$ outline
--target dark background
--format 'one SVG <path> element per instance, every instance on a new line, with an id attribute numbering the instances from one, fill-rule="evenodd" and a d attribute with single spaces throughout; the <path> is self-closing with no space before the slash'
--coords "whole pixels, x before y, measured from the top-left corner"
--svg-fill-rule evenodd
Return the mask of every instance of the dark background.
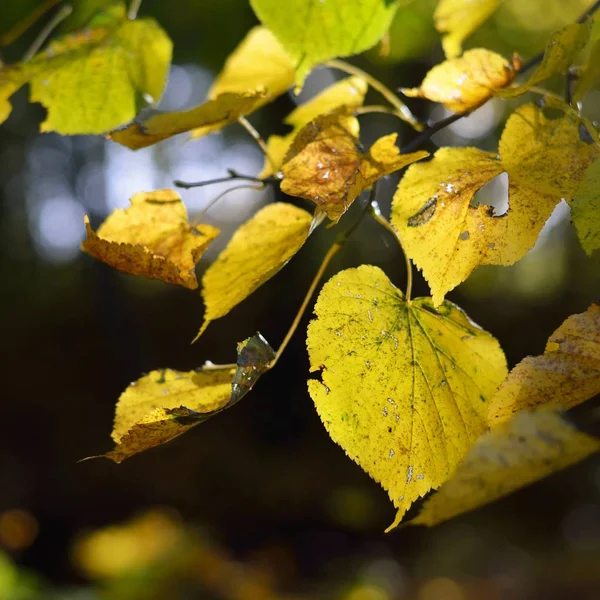
<path id="1" fill-rule="evenodd" d="M 276 369 L 266 375 L 240 404 L 168 444 L 117 465 L 102 459 L 78 463 L 80 458 L 109 451 L 114 406 L 121 391 L 142 373 L 165 366 L 187 371 L 206 361 L 232 362 L 236 343 L 259 329 L 275 348 L 280 343 L 335 232 L 318 231 L 284 270 L 228 316 L 212 324 L 197 344 L 189 343 L 201 322 L 203 307 L 198 293 L 117 273 L 78 251 L 86 211 L 97 225 L 115 206 L 126 206 L 132 192 L 169 186 L 172 178 L 205 179 L 224 175 L 227 167 L 250 173 L 261 170 L 262 157 L 238 125 L 212 137 L 188 143 L 183 136 L 135 154 L 100 138 L 57 136 L 37 133 L 44 109 L 27 103 L 27 89 L 13 97 L 14 113 L 0 129 L 0 227 L 1 311 L 3 344 L 0 431 L 0 512 L 18 508 L 32 516 L 40 531 L 26 548 L 4 548 L 11 560 L 57 589 L 88 586 L 84 573 L 75 566 L 70 549 L 80 532 L 124 521 L 152 507 L 168 507 L 185 523 L 198 527 L 240 562 L 254 564 L 259 556 L 282 589 L 322 597 L 377 600 L 409 594 L 426 600 L 477 597 L 598 598 L 600 591 L 600 460 L 596 456 L 498 502 L 434 528 L 404 528 L 383 536 L 395 513 L 384 492 L 327 437 L 306 390 L 308 363 L 303 339 L 308 314 Z M 566 210 L 559 208 L 537 248 L 515 266 L 482 268 L 448 297 L 502 342 L 510 367 L 527 355 L 541 353 L 548 335 L 570 314 L 585 311 L 600 289 L 600 256 L 587 257 L 579 246 Z M 162 2 L 145 0 L 139 15 L 156 17 L 174 41 L 174 72 L 162 107 L 181 108 L 200 103 L 218 68 L 256 20 L 244 0 Z M 417 85 L 428 68 L 443 57 L 431 20 L 432 1 L 405 2 L 392 32 L 392 55 L 384 60 L 373 51 L 356 62 L 393 88 Z M 526 59 L 542 49 L 549 31 L 575 19 L 589 1 L 507 3 L 470 41 L 510 55 L 516 48 Z M 374 223 L 365 219 L 327 273 L 368 262 L 382 267 L 400 287 L 405 284 L 404 262 L 392 239 Z M 200 274 L 236 227 L 266 201 L 283 198 L 278 191 L 234 193 L 207 214 L 207 221 L 223 229 L 214 250 L 200 262 Z M 460 126 L 437 137 L 436 143 L 494 148 L 510 109 L 496 101 Z M 285 131 L 279 123 L 295 104 L 287 95 L 250 118 L 263 135 Z M 384 132 L 398 131 L 406 141 L 413 133 L 388 116 L 362 118 L 362 137 L 367 145 Z M 0 30 L 5 31 L 37 3 L 30 1 L 6 1 L 0 6 Z M 192 214 L 224 187 L 181 193 Z M 18 60 L 39 27 L 1 53 L 4 61 Z M 331 72 L 321 71 L 310 77 L 303 99 L 333 81 Z M 78 2 L 69 28 L 83 21 L 103 2 Z M 424 583 L 450 577 L 459 586 L 429 596 Z M 386 215 L 397 178 L 382 184 L 379 200 Z M 591 93 L 585 104 L 590 118 L 599 118 L 600 92 Z M 481 196 L 489 202 L 502 201 L 502 183 Z M 423 100 L 408 103 L 422 119 L 430 116 Z M 427 295 L 426 283 L 417 277 L 415 295 Z M 339 227 L 348 227 L 356 214 L 351 210 Z M 213 597 L 196 588 L 193 597 Z"/>

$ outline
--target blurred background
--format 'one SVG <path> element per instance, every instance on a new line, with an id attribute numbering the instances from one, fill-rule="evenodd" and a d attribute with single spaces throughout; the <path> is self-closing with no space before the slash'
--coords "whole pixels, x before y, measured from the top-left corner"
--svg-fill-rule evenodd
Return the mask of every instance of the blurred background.
<path id="1" fill-rule="evenodd" d="M 395 512 L 385 493 L 327 437 L 306 390 L 308 363 L 303 338 L 308 315 L 276 369 L 266 375 L 240 404 L 170 443 L 117 465 L 101 459 L 78 463 L 81 458 L 109 451 L 114 406 L 122 390 L 143 372 L 166 366 L 186 371 L 211 361 L 233 362 L 236 342 L 260 330 L 275 348 L 280 343 L 329 244 L 338 231 L 318 231 L 282 272 L 226 317 L 213 324 L 196 345 L 189 345 L 202 320 L 203 306 L 198 292 L 121 274 L 79 252 L 85 212 L 96 226 L 116 207 L 126 207 L 132 193 L 171 186 L 172 179 L 201 180 L 224 176 L 228 167 L 249 175 L 260 172 L 263 156 L 241 126 L 193 142 L 182 135 L 136 153 L 98 137 L 39 134 L 43 108 L 29 104 L 27 88 L 13 96 L 14 112 L 0 128 L 0 247 L 3 393 L 0 422 L 0 599 L 191 599 L 327 598 L 347 600 L 438 600 L 600 598 L 600 458 L 592 458 L 496 503 L 433 528 L 405 528 L 383 535 Z M 565 204 L 560 204 L 533 250 L 513 268 L 482 267 L 448 297 L 500 340 L 511 367 L 528 354 L 542 353 L 547 336 L 569 315 L 585 310 L 600 291 L 600 254 L 588 258 L 580 248 Z M 246 0 L 143 0 L 140 16 L 154 16 L 174 41 L 174 60 L 161 109 L 176 110 L 200 104 L 225 59 L 256 21 Z M 404 0 L 391 30 L 389 55 L 383 57 L 377 48 L 353 61 L 393 88 L 417 86 L 428 69 L 444 57 L 432 21 L 435 0 Z M 527 60 L 542 49 L 551 31 L 577 18 L 590 0 L 504 0 L 494 15 L 465 45 L 482 45 L 510 57 L 515 50 Z M 366 218 L 329 269 L 329 273 L 364 263 L 379 265 L 400 287 L 405 283 L 404 263 L 396 245 L 386 232 Z M 508 103 L 494 101 L 437 135 L 428 148 L 448 144 L 495 149 L 504 121 L 518 103 L 539 99 L 533 95 Z M 235 229 L 263 204 L 284 197 L 272 187 L 264 191 L 242 190 L 229 194 L 204 217 L 223 231 L 199 265 L 201 274 Z M 249 118 L 263 135 L 286 132 L 280 122 L 293 107 L 343 75 L 323 68 L 312 74 L 299 98 L 288 94 Z M 388 115 L 361 116 L 363 142 L 367 146 L 380 135 L 398 130 L 405 141 L 415 134 Z M 32 0 L 5 0 L 0 3 L 0 35 L 40 4 Z M 74 13 L 61 27 L 62 31 L 78 28 L 109 0 L 73 0 Z M 192 217 L 228 185 L 181 192 Z M 480 201 L 506 208 L 507 181 L 501 175 L 479 193 Z M 19 40 L 0 52 L 4 62 L 18 61 L 43 25 L 43 19 Z M 445 111 L 418 99 L 407 102 L 422 120 L 443 118 Z M 378 200 L 387 216 L 398 176 L 383 181 Z M 600 121 L 600 90 L 584 98 L 584 113 Z M 417 278 L 416 295 L 429 293 L 424 280 Z M 351 210 L 339 227 L 347 227 L 356 215 Z M 371 91 L 366 103 L 381 103 Z M 561 80 L 547 85 L 560 90 Z"/>

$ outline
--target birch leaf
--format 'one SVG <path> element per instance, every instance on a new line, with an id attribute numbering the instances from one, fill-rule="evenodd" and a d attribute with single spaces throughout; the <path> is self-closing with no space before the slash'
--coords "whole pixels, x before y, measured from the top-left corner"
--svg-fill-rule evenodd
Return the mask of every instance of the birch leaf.
<path id="1" fill-rule="evenodd" d="M 114 210 L 97 231 L 93 231 L 86 216 L 87 239 L 82 243 L 82 250 L 120 271 L 183 286 L 193 290 L 199 286 L 193 269 L 208 246 L 219 233 L 218 229 L 208 225 L 189 226 L 186 210 L 178 194 L 171 190 L 159 190 L 152 192 L 141 192 L 132 196 L 130 208 Z"/>
<path id="2" fill-rule="evenodd" d="M 600 159 L 596 159 L 586 170 L 575 192 L 571 203 L 571 215 L 581 244 L 586 253 L 590 254 L 600 248 Z"/>
<path id="3" fill-rule="evenodd" d="M 315 307 L 316 319 L 309 324 L 307 340 L 311 372 L 319 372 L 320 379 L 309 379 L 308 388 L 318 413 L 330 436 L 356 462 L 387 491 L 398 513 L 392 526 L 397 525 L 414 500 L 443 483 L 487 426 L 487 403 L 506 374 L 505 359 L 497 340 L 473 323 L 456 305 L 446 302 L 437 311 L 429 298 L 418 298 L 408 303 L 380 269 L 371 265 L 339 272 L 323 286 Z"/>
<path id="4" fill-rule="evenodd" d="M 554 75 L 564 74 L 575 60 L 577 56 L 584 48 L 589 38 L 592 25 L 592 21 L 588 20 L 582 23 L 569 24 L 552 35 L 546 47 L 542 61 L 526 82 L 513 88 L 508 88 L 501 90 L 497 90 L 497 94 L 505 98 L 510 98 L 524 93 L 534 86 Z"/>
<path id="5" fill-rule="evenodd" d="M 434 303 L 439 306 L 446 293 L 465 280 L 478 265 L 511 265 L 520 259 L 534 244 L 544 224 L 561 198 L 570 198 L 586 168 L 600 152 L 598 146 L 581 142 L 578 121 L 569 115 L 559 119 L 547 119 L 541 110 L 533 105 L 524 105 L 510 116 L 500 141 L 500 156 L 474 148 L 443 148 L 437 151 L 432 161 L 411 166 L 401 181 L 392 203 L 392 224 L 400 234 L 405 251 L 423 273 L 431 288 Z M 509 179 L 509 209 L 504 215 L 496 215 L 491 207 L 485 205 L 471 206 L 475 193 L 495 177 L 507 171 Z"/>
<path id="6" fill-rule="evenodd" d="M 251 0 L 251 5 L 261 22 L 273 32 L 293 59 L 296 70 L 296 82 L 299 87 L 311 69 L 317 64 L 332 58 L 348 56 L 360 53 L 372 47 L 380 41 L 388 29 L 398 6 L 397 0 L 362 0 L 358 2 L 351 0 L 329 0 L 325 2 L 316 2 L 312 0 L 289 0 L 283 4 L 280 0 Z"/>
<path id="7" fill-rule="evenodd" d="M 304 127 L 296 136 L 282 164 L 283 179 L 280 187 L 284 193 L 313 201 L 317 206 L 319 212 L 324 212 L 335 224 L 361 193 L 378 179 L 428 155 L 425 151 L 401 155 L 395 143 L 397 134 L 391 134 L 379 139 L 366 154 L 362 152 L 358 139 L 358 123 L 355 118 L 333 113 L 328 115 L 321 115 Z"/>
<path id="8" fill-rule="evenodd" d="M 522 410 L 548 404 L 566 410 L 600 394 L 600 305 L 592 304 L 585 313 L 572 315 L 550 336 L 543 355 L 527 357 L 512 369 L 507 378 L 502 384 L 490 403 L 490 424 L 501 423 L 510 418 L 513 414 Z"/>
<path id="9" fill-rule="evenodd" d="M 212 365 L 196 371 L 184 372 L 167 369 L 156 370 L 134 382 L 122 393 L 117 405 L 112 436 L 116 447 L 104 456 L 118 463 L 133 455 L 171 440 L 218 413 L 236 404 L 244 395 L 250 391 L 257 380 L 268 368 L 274 357 L 274 352 L 263 337 L 259 333 L 238 344 L 237 368 L 217 369 Z"/>
<path id="10" fill-rule="evenodd" d="M 172 43 L 166 34 L 153 19 L 128 20 L 125 15 L 125 7 L 121 4 L 112 6 L 93 21 L 90 26 L 77 32 L 68 34 L 50 43 L 46 49 L 27 62 L 5 67 L 0 70 L 0 123 L 10 114 L 9 96 L 28 81 L 31 85 L 30 100 L 44 104 L 48 111 L 47 117 L 41 126 L 41 132 L 56 131 L 63 135 L 104 133 L 130 120 L 136 115 L 142 97 L 149 98 L 152 103 L 158 102 L 164 89 L 172 52 Z"/>
<path id="11" fill-rule="evenodd" d="M 461 53 L 463 41 L 473 33 L 499 6 L 501 0 L 440 0 L 433 15 L 436 28 L 441 32 L 445 34 L 442 39 L 442 44 L 447 58 L 454 58 Z"/>
<path id="12" fill-rule="evenodd" d="M 202 334 L 210 322 L 226 315 L 236 306 L 277 273 L 303 245 L 309 234 L 313 215 L 288 203 L 274 203 L 266 206 L 237 230 L 225 249 L 207 270 L 202 279 L 202 293 L 206 308 L 203 324 L 195 339 Z"/>
<path id="13" fill-rule="evenodd" d="M 587 61 L 583 66 L 575 83 L 573 94 L 573 102 L 576 103 L 582 100 L 586 93 L 594 89 L 600 88 L 600 39 L 597 39 L 591 48 Z"/>
<path id="14" fill-rule="evenodd" d="M 575 429 L 558 414 L 548 411 L 524 411 L 500 427 L 482 436 L 472 448 L 451 478 L 425 502 L 420 513 L 410 524 L 434 525 L 489 503 L 582 460 L 600 450 L 600 441 Z"/>
<path id="15" fill-rule="evenodd" d="M 493 94 L 494 90 L 506 87 L 512 82 L 522 64 L 516 55 L 510 63 L 500 55 L 485 49 L 479 49 L 467 50 L 461 57 L 447 60 L 432 68 L 427 74 L 420 87 L 400 90 L 408 97 L 419 97 L 443 104 L 449 110 L 456 113 L 469 112 L 486 102 Z"/>

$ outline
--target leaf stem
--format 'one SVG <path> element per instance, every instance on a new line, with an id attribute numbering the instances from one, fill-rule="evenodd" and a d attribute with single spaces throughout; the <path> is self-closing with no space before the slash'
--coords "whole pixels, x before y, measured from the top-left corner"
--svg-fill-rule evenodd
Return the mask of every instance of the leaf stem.
<path id="1" fill-rule="evenodd" d="M 60 2 L 60 0 L 46 0 L 32 11 L 23 19 L 15 24 L 10 30 L 0 35 L 0 46 L 8 46 L 17 39 L 50 9 Z"/>
<path id="2" fill-rule="evenodd" d="M 187 189 L 206 186 L 241 179 L 263 184 L 273 182 L 268 179 L 264 180 L 254 176 L 243 175 L 232 169 L 228 169 L 229 176 L 225 177 L 212 179 L 210 180 L 195 182 L 186 182 L 179 180 L 174 180 L 173 183 L 176 187 Z"/>
<path id="3" fill-rule="evenodd" d="M 422 131 L 424 127 L 417 119 L 406 105 L 401 101 L 399 97 L 380 81 L 361 69 L 344 61 L 334 59 L 321 63 L 325 66 L 336 69 L 361 78 L 365 80 L 369 86 L 378 91 L 390 104 L 395 110 L 395 114 L 404 121 L 408 123 L 417 131 Z"/>
<path id="4" fill-rule="evenodd" d="M 400 239 L 396 231 L 391 224 L 382 214 L 379 206 L 377 202 L 374 200 L 369 203 L 369 214 L 376 222 L 392 233 L 400 246 L 406 263 L 407 276 L 406 293 L 405 291 L 406 302 L 409 303 L 411 299 L 413 279 L 413 273 L 412 262 L 408 257 L 403 247 Z"/>
<path id="5" fill-rule="evenodd" d="M 256 142 L 265 156 L 269 162 L 273 171 L 278 179 L 282 179 L 277 173 L 278 170 L 272 158 L 270 157 L 267 145 L 265 141 L 261 136 L 254 126 L 243 116 L 238 119 L 239 124 L 243 126 L 246 130 Z"/>
<path id="6" fill-rule="evenodd" d="M 399 118 L 398 112 L 393 109 L 383 105 L 368 105 L 354 109 L 353 114 L 356 116 L 364 115 L 365 114 L 378 113 L 389 114 Z"/>
<path id="7" fill-rule="evenodd" d="M 194 226 L 198 225 L 200 220 L 204 215 L 207 212 L 224 197 L 231 192 L 238 190 L 245 189 L 250 189 L 259 191 L 264 190 L 266 186 L 263 181 L 262 185 L 243 184 L 235 186 L 223 191 L 210 201 L 195 217 L 192 224 L 190 225 Z"/>
<path id="8" fill-rule="evenodd" d="M 142 0 L 132 0 L 128 11 L 128 19 L 132 20 L 136 19 L 139 10 L 142 2 Z"/>
<path id="9" fill-rule="evenodd" d="M 47 24 L 43 28 L 33 42 L 23 57 L 22 62 L 26 62 L 32 59 L 37 53 L 57 26 L 72 13 L 73 8 L 70 4 L 66 4 L 61 7 Z"/>

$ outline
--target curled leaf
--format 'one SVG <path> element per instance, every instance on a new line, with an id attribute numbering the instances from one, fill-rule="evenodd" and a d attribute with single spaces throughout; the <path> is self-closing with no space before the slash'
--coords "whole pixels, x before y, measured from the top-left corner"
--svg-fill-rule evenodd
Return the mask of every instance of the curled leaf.
<path id="1" fill-rule="evenodd" d="M 439 0 L 434 15 L 435 27 L 444 34 L 442 43 L 447 58 L 454 58 L 461 53 L 463 41 L 473 33 L 499 6 L 501 0 Z"/>
<path id="2" fill-rule="evenodd" d="M 406 96 L 425 98 L 432 101 L 441 103 L 449 110 L 456 113 L 462 113 L 471 111 L 484 103 L 492 96 L 495 90 L 503 88 L 510 84 L 513 80 L 521 66 L 520 59 L 515 55 L 511 63 L 498 54 L 485 49 L 475 49 L 467 51 L 460 57 L 447 60 L 431 69 L 427 74 L 419 88 L 401 89 Z"/>
<path id="3" fill-rule="evenodd" d="M 118 463 L 133 455 L 171 440 L 218 413 L 234 405 L 250 391 L 257 380 L 268 368 L 275 354 L 263 337 L 258 333 L 238 345 L 237 368 L 220 368 L 209 365 L 197 371 L 183 372 L 167 369 L 155 370 L 134 382 L 122 393 L 117 405 L 112 438 L 117 446 L 104 456 Z"/>
<path id="4" fill-rule="evenodd" d="M 579 431 L 566 422 L 560 415 L 549 411 L 525 411 L 515 415 L 512 419 L 498 428 L 482 436 L 475 444 L 449 480 L 425 502 L 419 515 L 408 523 L 432 526 L 489 503 L 584 459 L 600 450 L 600 441 Z"/>
<path id="5" fill-rule="evenodd" d="M 31 84 L 30 101 L 42 103 L 48 110 L 47 118 L 41 125 L 41 131 L 56 131 L 62 135 L 104 133 L 132 119 L 136 115 L 140 97 L 149 98 L 152 103 L 158 102 L 164 89 L 172 52 L 172 42 L 153 19 L 127 20 L 124 5 L 117 4 L 110 7 L 85 28 L 52 41 L 45 50 L 27 62 L 0 68 L 0 123 L 10 115 L 9 96 L 27 82 Z"/>
<path id="6" fill-rule="evenodd" d="M 287 194 L 313 201 L 317 206 L 319 212 L 324 212 L 332 221 L 337 222 L 363 190 L 380 178 L 427 156 L 427 152 L 423 151 L 402 155 L 396 145 L 396 133 L 379 139 L 367 153 L 363 154 L 358 139 L 358 121 L 354 118 L 334 113 L 318 117 L 305 126 L 296 136 L 282 164 L 283 179 L 280 188 Z"/>
<path id="7" fill-rule="evenodd" d="M 117 209 L 110 215 L 95 233 L 85 217 L 87 239 L 81 244 L 84 251 L 120 271 L 183 286 L 194 290 L 198 285 L 194 269 L 202 254 L 219 232 L 217 228 L 205 224 L 194 226 L 189 225 L 186 210 L 178 194 L 171 190 L 160 190 L 152 192 L 140 192 L 131 198 L 131 206 L 125 210 Z"/>
<path id="8" fill-rule="evenodd" d="M 393 200 L 391 221 L 401 237 L 404 248 L 408 255 L 422 271 L 430 286 L 435 305 L 441 303 L 446 293 L 464 281 L 479 264 L 511 265 L 521 258 L 534 244 L 544 224 L 561 198 L 570 198 L 586 168 L 600 151 L 596 145 L 580 141 L 579 122 L 569 114 L 559 119 L 546 119 L 542 110 L 532 105 L 525 105 L 513 113 L 507 123 L 500 141 L 500 156 L 474 148 L 441 148 L 431 161 L 418 163 L 410 167 L 401 181 Z M 475 193 L 495 177 L 505 171 L 508 175 L 508 212 L 497 216 L 492 208 L 485 205 L 472 206 Z"/>
<path id="9" fill-rule="evenodd" d="M 506 363 L 498 342 L 474 323 L 456 306 L 446 301 L 437 311 L 429 298 L 419 298 L 408 302 L 380 269 L 371 265 L 339 272 L 325 284 L 315 306 L 316 319 L 309 324 L 307 340 L 311 372 L 319 372 L 320 379 L 309 379 L 308 388 L 318 413 L 332 439 L 387 491 L 398 513 L 392 526 L 397 525 L 413 501 L 445 481 L 487 426 L 487 403 L 506 374 Z"/>
<path id="10" fill-rule="evenodd" d="M 207 270 L 202 279 L 202 293 L 206 308 L 203 324 L 196 338 L 202 334 L 210 322 L 226 315 L 236 306 L 277 273 L 303 245 L 309 234 L 313 215 L 288 203 L 272 203 L 263 208 L 237 230 L 226 247 Z"/>
<path id="11" fill-rule="evenodd" d="M 589 399 L 600 393 L 600 305 L 592 304 L 586 312 L 570 316 L 549 338 L 543 355 L 527 357 L 513 368 L 490 402 L 490 424 L 502 423 L 519 411 L 543 405 L 549 405 L 559 408 L 568 409 Z"/>

